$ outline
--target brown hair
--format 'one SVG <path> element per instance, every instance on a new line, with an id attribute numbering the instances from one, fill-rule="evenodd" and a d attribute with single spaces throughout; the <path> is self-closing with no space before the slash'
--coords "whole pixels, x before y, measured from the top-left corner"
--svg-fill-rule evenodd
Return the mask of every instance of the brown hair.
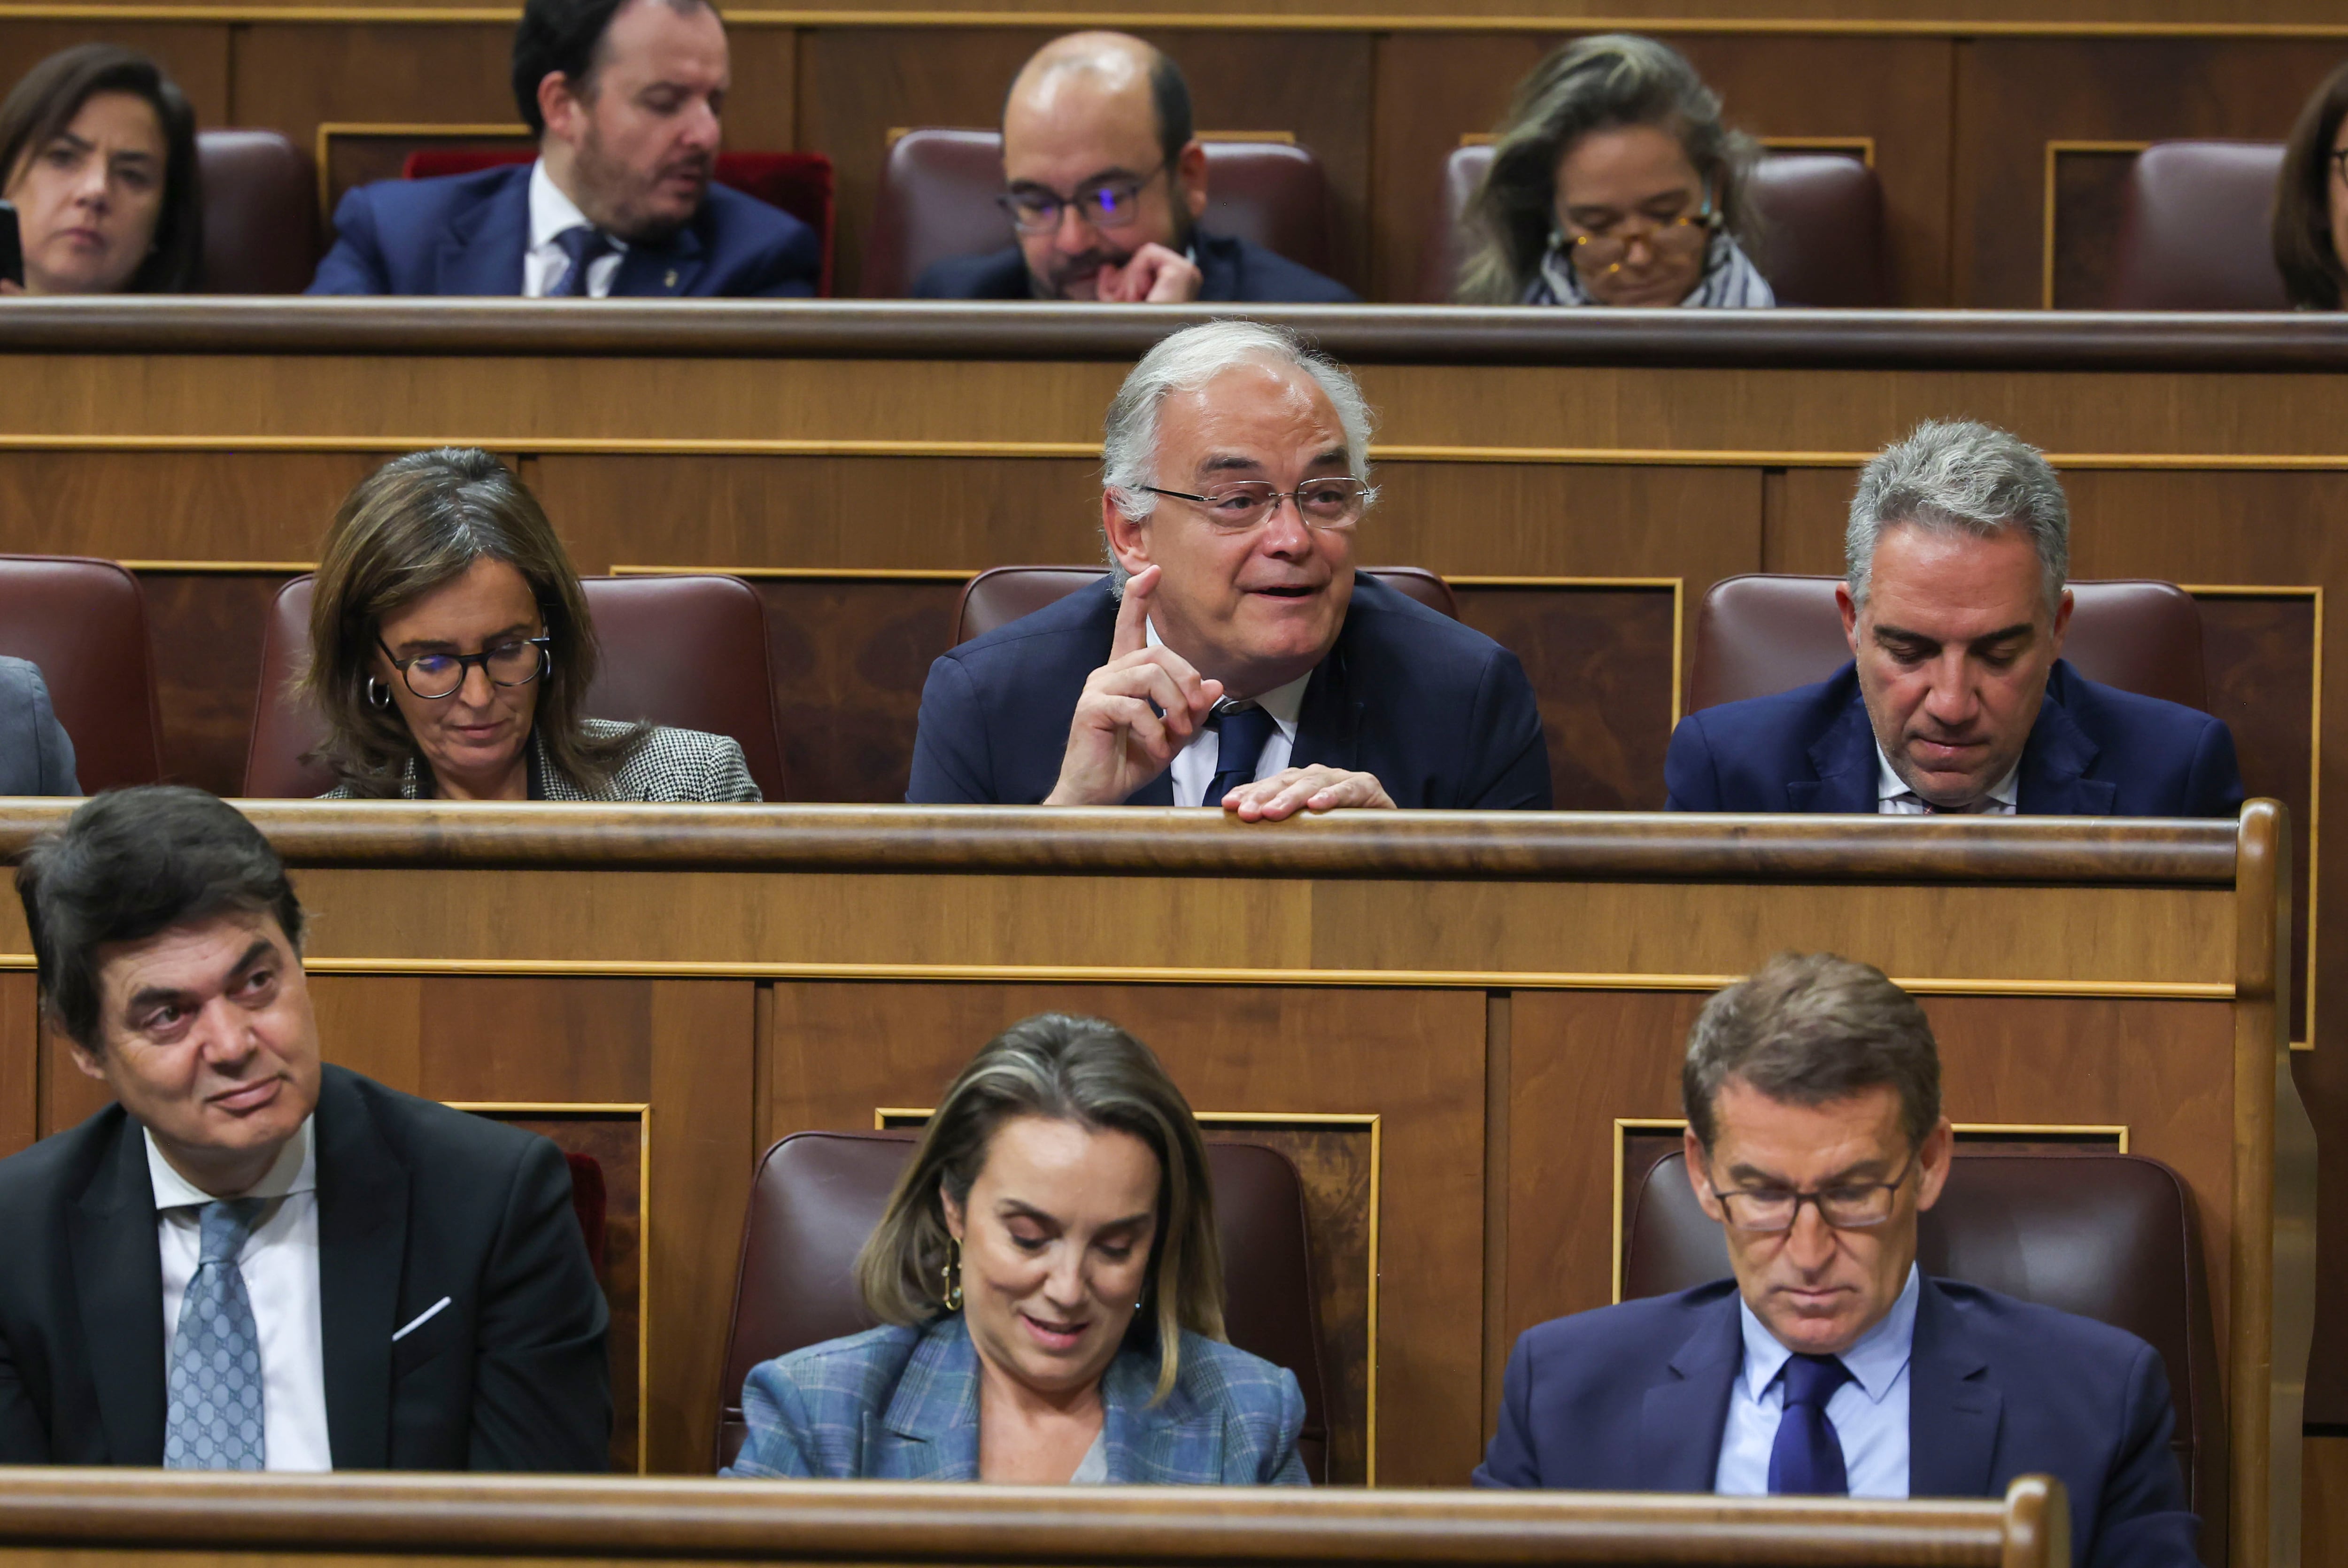
<path id="1" fill-rule="evenodd" d="M 2343 288 L 2348 274 L 2333 244 L 2330 209 L 2330 181 L 2333 143 L 2343 117 L 2348 117 L 2348 64 L 2333 72 L 2304 107 L 2288 141 L 2275 194 L 2271 236 L 2274 257 L 2291 303 L 2301 308 L 2330 310 L 2341 308 Z"/>
<path id="2" fill-rule="evenodd" d="M 1758 144 L 1721 124 L 1721 100 L 1678 52 L 1655 39 L 1616 33 L 1578 39 L 1556 49 L 1521 83 L 1496 138 L 1492 162 L 1466 214 L 1482 242 L 1465 264 L 1455 298 L 1468 304 L 1516 304 L 1532 284 L 1557 225 L 1556 182 L 1559 163 L 1571 146 L 1591 132 L 1624 127 L 1654 126 L 1673 133 L 1704 183 L 1720 225 L 1751 253 L 1757 240 L 1746 188 Z"/>
<path id="3" fill-rule="evenodd" d="M 950 1248 L 941 1190 L 963 1204 L 998 1129 L 1017 1117 L 1032 1115 L 1127 1132 L 1150 1147 L 1160 1163 L 1158 1222 L 1143 1290 L 1155 1313 L 1136 1313 L 1128 1345 L 1155 1343 L 1160 1361 L 1155 1398 L 1162 1400 L 1178 1381 L 1180 1331 L 1224 1339 L 1222 1266 L 1204 1146 L 1188 1101 L 1148 1048 L 1116 1025 L 1096 1018 L 1044 1013 L 1014 1024 L 983 1047 L 946 1090 L 855 1267 L 865 1305 L 882 1322 L 919 1326 L 944 1312 L 943 1280 Z"/>
<path id="4" fill-rule="evenodd" d="M 1912 1144 L 1920 1146 L 1941 1121 L 1941 1084 L 1936 1046 L 1928 1022 L 1913 998 L 1871 966 L 1829 954 L 1782 954 L 1708 1000 L 1690 1033 L 1682 1072 L 1684 1113 L 1706 1151 L 1715 1141 L 1715 1096 L 1734 1078 L 1770 1099 L 1805 1106 L 1823 1105 L 1880 1084 L 1895 1087 L 1900 1099 L 1903 1126 Z"/>
<path id="5" fill-rule="evenodd" d="M 381 619 L 487 558 L 505 562 L 521 573 L 538 603 L 551 644 L 534 708 L 534 732 L 552 769 L 589 791 L 602 784 L 647 731 L 644 725 L 599 738 L 583 727 L 583 700 L 596 672 L 598 647 L 583 591 L 565 550 L 535 498 L 497 458 L 477 449 L 438 449 L 395 458 L 361 482 L 341 505 L 327 535 L 313 593 L 309 658 L 300 687 L 321 709 L 329 735 L 316 753 L 355 794 L 366 798 L 396 798 L 407 762 L 427 768 L 396 707 L 378 707 L 366 699 Z"/>
<path id="6" fill-rule="evenodd" d="M 193 293 L 200 284 L 202 257 L 201 206 L 194 113 L 181 91 L 151 58 L 113 45 L 87 44 L 63 50 L 35 66 L 0 104 L 0 191 L 13 185 L 25 164 L 64 132 L 89 98 L 103 92 L 123 92 L 141 98 L 153 109 L 167 145 L 163 195 L 149 252 L 126 285 L 127 292 L 163 294 Z"/>

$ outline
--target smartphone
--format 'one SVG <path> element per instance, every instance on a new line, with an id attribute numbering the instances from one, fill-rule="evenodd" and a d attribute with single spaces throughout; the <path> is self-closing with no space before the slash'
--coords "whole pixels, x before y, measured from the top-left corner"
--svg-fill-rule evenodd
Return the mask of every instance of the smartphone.
<path id="1" fill-rule="evenodd" d="M 0 276 L 21 287 L 26 280 L 17 211 L 11 203 L 0 201 Z"/>

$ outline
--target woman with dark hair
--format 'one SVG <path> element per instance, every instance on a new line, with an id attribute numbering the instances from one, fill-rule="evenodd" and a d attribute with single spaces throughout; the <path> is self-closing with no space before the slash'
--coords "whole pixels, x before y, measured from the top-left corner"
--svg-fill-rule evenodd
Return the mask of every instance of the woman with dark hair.
<path id="1" fill-rule="evenodd" d="M 724 736 L 585 717 L 583 707 L 599 652 L 583 590 L 561 544 L 535 498 L 494 456 L 474 449 L 439 449 L 397 458 L 361 482 L 343 504 L 329 531 L 313 593 L 310 656 L 302 688 L 319 707 L 329 734 L 317 753 L 339 776 L 328 797 L 480 799 L 758 801 L 738 743 Z"/>
<path id="2" fill-rule="evenodd" d="M 1746 254 L 1754 235 L 1746 187 L 1756 150 L 1750 139 L 1722 127 L 1719 98 L 1676 51 L 1653 39 L 1618 33 L 1581 39 L 1557 49 L 1522 83 L 1496 139 L 1492 164 L 1468 211 L 1482 243 L 1466 265 L 1456 296 L 1462 304 L 1729 307 L 1774 305 L 1774 294 Z"/>
<path id="3" fill-rule="evenodd" d="M 34 294 L 194 292 L 200 282 L 202 242 L 194 115 L 182 93 L 150 58 L 114 45 L 89 44 L 64 50 L 36 66 L 0 103 L 0 196 L 16 208 L 25 266 L 22 292 Z M 0 280 L 0 292 L 19 292 L 14 284 Z"/>
<path id="4" fill-rule="evenodd" d="M 864 1305 L 885 1326 L 795 1351 L 752 1369 L 743 1393 L 748 1437 L 728 1476 L 1068 1483 L 1308 1484 L 1296 1443 L 1305 1410 L 1295 1375 L 1224 1343 L 1222 1269 L 1204 1147 L 1189 1105 L 1151 1052 L 1119 1027 L 1101 1020 L 1045 1013 L 1014 1024 L 981 1050 L 941 1099 L 856 1266 Z"/>
<path id="5" fill-rule="evenodd" d="M 2343 287 L 2348 282 L 2348 64 L 2334 71 L 2304 107 L 2287 144 L 2274 203 L 2271 239 L 2275 258 L 2292 304 L 2301 309 L 2334 310 L 2342 308 Z"/>

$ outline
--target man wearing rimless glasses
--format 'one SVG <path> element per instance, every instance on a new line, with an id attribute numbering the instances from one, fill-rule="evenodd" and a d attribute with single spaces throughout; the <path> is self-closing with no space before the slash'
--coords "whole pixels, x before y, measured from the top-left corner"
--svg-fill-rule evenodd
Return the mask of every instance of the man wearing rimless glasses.
<path id="1" fill-rule="evenodd" d="M 1365 476 L 1370 413 L 1349 373 L 1281 328 L 1224 320 L 1189 328 L 1160 342 L 1128 375 L 1107 418 L 1101 524 L 1111 562 L 1107 579 L 963 645 L 935 662 L 924 689 L 908 799 L 914 803 L 1209 806 L 1249 821 L 1354 807 L 1548 810 L 1550 769 L 1538 707 L 1519 660 L 1498 644 L 1354 568 L 1354 531 L 1376 497 Z"/>
<path id="2" fill-rule="evenodd" d="M 919 298 L 1097 301 L 1121 303 L 1349 303 L 1357 297 L 1343 285 L 1243 239 L 1210 233 L 1197 222 L 1207 206 L 1207 154 L 1193 132 L 1190 93 L 1178 67 L 1152 46 L 1123 34 L 1092 32 L 1066 36 L 1045 46 L 1024 67 L 1009 93 L 1002 123 L 1005 191 L 1000 199 L 1018 243 L 987 254 L 953 258 L 927 268 L 915 285 Z"/>

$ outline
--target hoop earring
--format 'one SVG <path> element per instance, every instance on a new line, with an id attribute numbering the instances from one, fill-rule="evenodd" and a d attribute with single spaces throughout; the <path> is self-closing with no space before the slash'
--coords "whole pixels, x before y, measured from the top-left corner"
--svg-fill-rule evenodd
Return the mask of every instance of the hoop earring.
<path id="1" fill-rule="evenodd" d="M 389 688 L 370 676 L 366 678 L 365 686 L 365 697 L 369 706 L 380 711 L 388 711 L 393 705 L 393 697 Z"/>
<path id="2" fill-rule="evenodd" d="M 945 1286 L 943 1296 L 944 1305 L 949 1312 L 960 1312 L 963 1305 L 963 1293 L 960 1280 L 961 1264 L 961 1246 L 959 1241 L 950 1235 L 948 1239 L 950 1251 L 948 1261 L 942 1270 L 942 1277 Z"/>

